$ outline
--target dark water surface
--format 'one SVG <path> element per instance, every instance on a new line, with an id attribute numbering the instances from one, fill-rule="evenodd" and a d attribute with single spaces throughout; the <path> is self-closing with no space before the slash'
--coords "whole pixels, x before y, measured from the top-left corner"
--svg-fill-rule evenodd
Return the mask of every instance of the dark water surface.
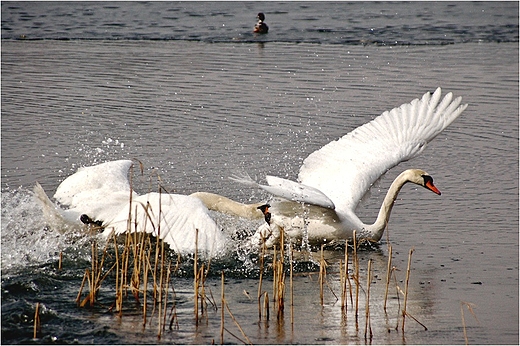
<path id="1" fill-rule="evenodd" d="M 122 318 L 107 311 L 114 298 L 112 277 L 104 283 L 99 297 L 104 306 L 90 310 L 76 307 L 75 301 L 85 269 L 90 267 L 90 238 L 78 233 L 64 235 L 45 228 L 40 208 L 30 192 L 37 180 L 51 197 L 59 183 L 79 167 L 122 158 L 138 158 L 144 165 L 146 175 L 157 169 L 165 185 L 177 193 L 212 191 L 244 202 L 264 200 L 269 196 L 236 185 L 226 178 L 238 169 L 262 180 L 266 173 L 294 179 L 306 155 L 384 112 L 440 86 L 470 104 L 461 117 L 431 143 L 421 156 L 388 172 L 358 213 L 366 222 L 374 219 L 391 180 L 405 168 L 423 168 L 431 174 L 443 194 L 439 197 L 406 185 L 390 218 L 388 234 L 378 247 L 360 250 L 362 280 L 366 280 L 367 260 L 372 259 L 374 275 L 370 300 L 373 344 L 461 344 L 465 343 L 461 307 L 470 302 L 477 319 L 464 307 L 467 340 L 474 344 L 518 344 L 518 317 L 518 151 L 518 2 L 364 3 L 241 3 L 2 2 L 1 148 L 2 224 L 2 343 L 173 343 L 184 344 L 220 342 L 220 311 L 209 311 L 207 320 L 196 327 L 193 317 L 193 268 L 187 259 L 171 283 L 175 286 L 179 330 L 167 331 L 157 340 L 157 316 L 143 329 L 142 316 L 129 298 Z M 361 296 L 361 311 L 357 324 L 350 305 L 346 320 L 334 295 L 327 289 L 322 307 L 317 276 L 319 253 L 309 259 L 299 255 L 296 261 L 294 324 L 290 324 L 290 309 L 287 301 L 284 319 L 259 322 L 257 306 L 258 265 L 236 239 L 236 251 L 214 263 L 206 286 L 219 298 L 221 269 L 226 273 L 226 294 L 230 308 L 253 344 L 364 344 L 365 296 Z M 407 319 L 406 332 L 395 331 L 400 305 L 394 294 L 386 314 L 382 307 L 389 243 L 401 288 L 405 277 L 409 249 L 414 248 L 407 310 L 429 329 Z M 328 283 L 336 295 L 340 292 L 338 271 L 344 248 L 326 250 Z M 253 232 L 259 224 L 215 215 L 226 233 Z M 270 34 L 255 37 L 251 32 L 257 11 L 266 13 Z M 32 339 L 35 303 L 42 304 L 40 337 Z M 146 178 L 134 186 L 140 194 L 150 189 Z M 56 270 L 60 251 L 64 257 L 63 271 Z M 226 317 L 228 329 L 240 337 L 232 321 Z M 226 333 L 225 343 L 242 343 Z M 270 290 L 273 282 L 269 274 L 263 289 Z"/>

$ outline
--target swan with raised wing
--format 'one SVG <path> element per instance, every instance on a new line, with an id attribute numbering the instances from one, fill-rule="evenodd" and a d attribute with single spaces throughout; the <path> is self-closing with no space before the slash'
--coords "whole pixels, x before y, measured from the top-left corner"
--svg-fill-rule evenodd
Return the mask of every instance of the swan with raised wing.
<path id="1" fill-rule="evenodd" d="M 365 224 L 355 213 L 356 207 L 373 184 L 391 168 L 420 154 L 427 145 L 431 141 L 457 118 L 466 108 L 468 104 L 461 104 L 461 97 L 453 98 L 452 93 L 448 93 L 441 100 L 441 88 L 432 93 L 425 93 L 421 99 L 416 99 L 390 111 L 385 112 L 371 121 L 359 127 L 337 140 L 331 142 L 308 156 L 299 170 L 298 182 L 267 175 L 267 185 L 258 184 L 246 175 L 231 177 L 237 182 L 262 189 L 279 198 L 271 203 L 272 220 L 269 234 L 280 234 L 272 231 L 277 227 L 292 237 L 301 237 L 305 229 L 308 233 L 309 239 L 321 242 L 336 239 L 350 239 L 355 231 L 361 237 L 374 241 L 380 241 L 388 222 L 393 205 L 402 186 L 409 182 L 422 186 L 438 195 L 442 194 L 433 183 L 433 178 L 425 171 L 418 169 L 408 169 L 403 172 L 393 181 L 383 202 L 376 220 L 373 224 Z M 255 236 L 259 239 L 266 236 L 266 226 L 262 225 Z M 199 193 L 198 197 L 204 201 L 205 195 Z M 220 211 L 226 211 L 221 205 Z M 277 239 L 270 239 L 270 244 Z"/>

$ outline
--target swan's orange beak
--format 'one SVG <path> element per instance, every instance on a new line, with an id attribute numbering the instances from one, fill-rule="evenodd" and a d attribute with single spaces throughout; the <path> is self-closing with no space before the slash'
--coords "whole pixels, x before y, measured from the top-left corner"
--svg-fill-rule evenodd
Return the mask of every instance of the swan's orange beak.
<path id="1" fill-rule="evenodd" d="M 440 190 L 435 186 L 431 180 L 426 182 L 425 187 L 438 195 L 442 195 L 441 194 Z"/>

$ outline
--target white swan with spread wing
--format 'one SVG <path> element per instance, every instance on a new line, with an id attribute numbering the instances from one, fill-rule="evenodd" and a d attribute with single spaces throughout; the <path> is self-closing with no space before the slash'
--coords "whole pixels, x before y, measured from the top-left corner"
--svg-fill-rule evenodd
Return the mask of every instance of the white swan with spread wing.
<path id="1" fill-rule="evenodd" d="M 246 176 L 236 176 L 231 178 L 241 183 L 262 189 L 283 199 L 275 201 L 271 209 L 273 216 L 271 231 L 275 227 L 282 228 L 291 236 L 299 236 L 307 229 L 309 240 L 351 239 L 354 229 L 359 236 L 375 241 L 380 241 L 387 224 L 393 205 L 402 186 L 409 182 L 422 186 L 440 195 L 440 191 L 434 186 L 432 177 L 425 171 L 417 169 L 404 170 L 394 181 L 390 187 L 381 207 L 376 221 L 372 224 L 367 224 L 361 221 L 354 211 L 363 197 L 377 180 L 391 168 L 420 154 L 428 143 L 432 140 L 456 119 L 466 108 L 468 104 L 461 104 L 461 97 L 454 98 L 451 92 L 441 99 L 441 88 L 432 93 L 425 93 L 421 99 L 416 99 L 390 111 L 385 112 L 371 121 L 357 128 L 338 140 L 331 142 L 308 156 L 304 161 L 300 169 L 297 182 L 267 175 L 268 185 L 260 185 Z M 257 239 L 266 235 L 265 229 L 257 231 Z"/>

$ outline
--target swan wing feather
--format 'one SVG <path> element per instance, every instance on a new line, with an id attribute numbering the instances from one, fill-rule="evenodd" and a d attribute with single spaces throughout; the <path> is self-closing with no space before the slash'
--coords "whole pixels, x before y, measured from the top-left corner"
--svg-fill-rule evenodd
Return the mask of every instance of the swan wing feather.
<path id="1" fill-rule="evenodd" d="M 267 175 L 266 178 L 269 186 L 264 186 L 263 189 L 279 197 L 298 202 L 302 202 L 330 209 L 334 209 L 335 207 L 334 203 L 322 192 L 319 189 L 289 180 L 273 176 Z"/>
<path id="2" fill-rule="evenodd" d="M 162 194 L 153 192 L 137 197 L 132 200 L 131 204 L 127 202 L 111 220 L 107 220 L 104 233 L 106 237 L 113 231 L 117 234 L 126 233 L 130 228 L 130 232 L 146 232 L 162 239 L 176 252 L 185 253 L 194 253 L 196 244 L 199 251 L 203 251 L 212 256 L 223 250 L 227 241 L 224 235 L 209 214 L 208 210 L 199 199 L 190 196 L 175 194 Z"/>
<path id="3" fill-rule="evenodd" d="M 416 99 L 384 113 L 367 123 L 359 127 L 337 140 L 331 142 L 308 156 L 304 161 L 299 173 L 298 179 L 301 183 L 315 188 L 321 191 L 333 201 L 338 212 L 350 213 L 354 211 L 359 202 L 375 181 L 387 171 L 401 162 L 409 160 L 422 152 L 427 144 L 455 120 L 468 105 L 461 105 L 461 97 L 454 98 L 450 92 L 441 100 L 441 89 L 437 88 L 433 94 L 427 93 L 420 99 Z"/>
<path id="4" fill-rule="evenodd" d="M 65 179 L 58 187 L 54 195 L 54 197 L 60 204 L 69 208 L 69 210 L 77 210 L 78 214 L 88 214 L 92 219 L 105 220 L 112 218 L 119 211 L 119 207 L 129 200 L 131 191 L 128 176 L 128 171 L 132 164 L 131 160 L 117 160 L 108 162 L 93 166 L 79 168 L 77 172 Z"/>
<path id="5" fill-rule="evenodd" d="M 322 192 L 319 189 L 289 180 L 273 176 L 267 175 L 266 178 L 268 185 L 262 185 L 253 180 L 246 172 L 242 174 L 236 174 L 231 176 L 230 179 L 244 185 L 261 189 L 275 196 L 289 200 L 299 202 L 303 202 L 309 204 L 323 207 L 329 209 L 334 209 L 335 207 L 333 202 Z"/>

